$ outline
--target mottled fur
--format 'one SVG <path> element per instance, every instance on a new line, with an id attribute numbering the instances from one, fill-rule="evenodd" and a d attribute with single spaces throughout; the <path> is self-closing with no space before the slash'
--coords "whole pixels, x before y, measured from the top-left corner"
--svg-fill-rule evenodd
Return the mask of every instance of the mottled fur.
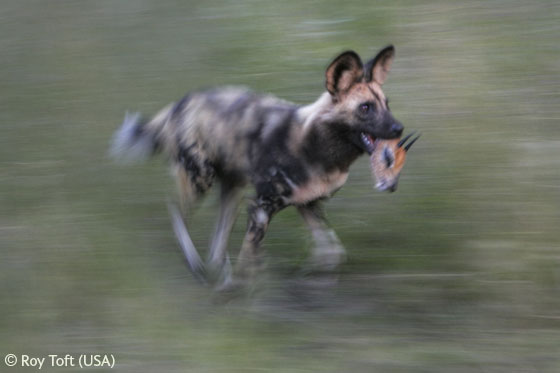
<path id="1" fill-rule="evenodd" d="M 332 267 L 338 263 L 344 252 L 335 235 L 325 224 L 319 201 L 328 198 L 346 182 L 350 165 L 365 152 L 371 153 L 364 138 L 398 138 L 404 128 L 392 116 L 381 88 L 394 55 L 393 46 L 384 49 L 373 59 L 364 66 L 356 52 L 345 52 L 335 59 L 326 71 L 326 92 L 314 103 L 307 106 L 298 106 L 269 95 L 258 95 L 244 88 L 226 87 L 188 94 L 181 100 L 166 107 L 149 121 L 143 121 L 138 117 L 128 117 L 115 138 L 114 154 L 125 154 L 138 148 L 140 144 L 151 151 L 162 151 L 169 156 L 179 187 L 181 199 L 186 210 L 219 179 L 222 188 L 220 214 L 209 256 L 210 267 L 219 273 L 223 273 L 227 260 L 226 248 L 228 236 L 233 224 L 243 187 L 251 183 L 256 193 L 249 207 L 249 223 L 236 267 L 237 279 L 253 271 L 260 255 L 259 247 L 271 218 L 276 212 L 290 205 L 296 205 L 313 233 L 317 246 L 314 256 L 323 267 Z M 184 236 L 187 230 L 180 229 L 179 217 L 174 213 L 174 222 L 177 234 Z M 195 256 L 188 234 L 183 249 Z"/>

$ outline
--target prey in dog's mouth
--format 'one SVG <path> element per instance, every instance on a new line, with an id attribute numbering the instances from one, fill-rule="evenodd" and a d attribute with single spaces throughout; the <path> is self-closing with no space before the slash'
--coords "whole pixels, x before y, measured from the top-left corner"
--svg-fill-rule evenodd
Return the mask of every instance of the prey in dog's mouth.
<path id="1" fill-rule="evenodd" d="M 373 176 L 376 181 L 375 187 L 380 191 L 387 191 L 392 192 L 396 191 L 400 174 L 405 162 L 407 153 L 420 136 L 419 134 L 413 138 L 414 132 L 401 139 L 384 140 L 380 139 L 375 140 L 370 136 L 362 133 L 361 137 L 363 142 L 367 149 L 371 149 L 370 156 L 370 163 Z"/>

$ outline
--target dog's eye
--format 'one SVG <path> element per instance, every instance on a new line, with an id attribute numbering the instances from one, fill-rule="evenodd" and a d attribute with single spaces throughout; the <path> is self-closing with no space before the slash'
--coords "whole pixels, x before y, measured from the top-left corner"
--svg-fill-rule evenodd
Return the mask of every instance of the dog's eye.
<path id="1" fill-rule="evenodd" d="M 359 109 L 362 114 L 363 114 L 367 113 L 370 109 L 371 108 L 370 104 L 369 104 L 363 103 L 365 104 L 361 104 Z"/>
<path id="2" fill-rule="evenodd" d="M 375 111 L 375 103 L 371 102 L 363 102 L 365 103 L 361 103 L 358 107 L 358 110 L 361 115 L 366 115 L 374 111 Z"/>

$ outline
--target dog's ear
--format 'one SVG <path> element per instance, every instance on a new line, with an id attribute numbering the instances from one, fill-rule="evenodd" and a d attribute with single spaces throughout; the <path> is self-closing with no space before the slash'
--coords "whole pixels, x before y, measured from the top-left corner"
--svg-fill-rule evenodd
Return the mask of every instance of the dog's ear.
<path id="1" fill-rule="evenodd" d="M 363 65 L 359 56 L 354 51 L 347 51 L 336 57 L 326 70 L 326 88 L 331 95 L 335 96 L 346 91 L 355 83 L 360 81 L 363 76 Z"/>
<path id="2" fill-rule="evenodd" d="M 381 50 L 376 56 L 367 63 L 364 69 L 365 71 L 365 79 L 368 83 L 372 81 L 376 81 L 379 85 L 383 85 L 390 70 L 395 54 L 395 49 L 393 45 L 389 45 Z"/>

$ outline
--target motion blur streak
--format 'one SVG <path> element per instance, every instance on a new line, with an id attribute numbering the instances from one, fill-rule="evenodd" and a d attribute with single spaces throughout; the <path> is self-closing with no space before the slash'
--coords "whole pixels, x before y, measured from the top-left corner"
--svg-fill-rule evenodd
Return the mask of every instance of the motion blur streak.
<path id="1" fill-rule="evenodd" d="M 0 254 L 0 351 L 17 355 L 114 354 L 119 372 L 309 371 L 396 372 L 560 372 L 560 208 L 560 6 L 558 1 L 394 1 L 390 2 L 222 1 L 4 1 L 0 7 Z M 397 193 L 385 194 L 373 191 L 367 156 L 352 166 L 348 183 L 328 204 L 327 215 L 349 253 L 337 283 L 324 279 L 307 280 L 296 270 L 305 264 L 308 232 L 295 211 L 280 212 L 264 241 L 270 266 L 253 296 L 221 304 L 214 303 L 209 290 L 198 285 L 184 265 L 171 228 L 164 201 L 174 188 L 161 159 L 125 168 L 114 165 L 105 152 L 124 109 L 150 114 L 189 91 L 215 85 L 240 84 L 302 104 L 313 101 L 322 91 L 326 62 L 348 48 L 369 56 L 389 42 L 397 46 L 397 55 L 385 89 L 392 111 L 408 128 L 423 132 L 404 168 Z M 205 248 L 212 233 L 217 197 L 210 194 L 195 214 L 191 234 L 196 247 Z M 232 233 L 230 250 L 236 253 L 245 228 L 246 215 L 241 215 Z"/>

